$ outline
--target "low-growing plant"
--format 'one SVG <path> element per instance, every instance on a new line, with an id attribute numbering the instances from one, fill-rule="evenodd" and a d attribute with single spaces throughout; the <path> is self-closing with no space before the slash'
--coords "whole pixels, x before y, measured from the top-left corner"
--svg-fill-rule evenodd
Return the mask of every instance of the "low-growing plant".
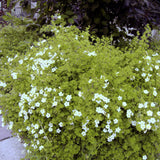
<path id="1" fill-rule="evenodd" d="M 111 45 L 108 38 L 96 39 L 95 45 L 90 44 L 88 30 L 81 32 L 74 26 L 64 27 L 64 23 L 63 19 L 59 19 L 41 30 L 49 30 L 55 32 L 55 36 L 45 40 L 41 39 L 33 45 L 27 53 L 23 56 L 17 56 L 11 61 L 6 61 L 1 74 L 6 73 L 0 79 L 1 94 L 4 96 L 0 98 L 2 106 L 3 124 L 9 123 L 9 128 L 23 140 L 30 160 L 54 160 L 73 160 L 91 159 L 106 160 L 126 160 L 138 160 L 155 159 L 160 151 L 160 138 L 159 119 L 160 115 L 159 98 L 160 86 L 159 61 L 160 55 L 149 49 L 146 43 L 147 39 L 146 35 L 150 33 L 149 27 L 146 27 L 146 31 L 141 40 L 135 38 L 131 44 L 132 49 L 126 50 L 125 54 L 117 48 Z M 5 94 L 5 91 L 13 87 L 9 93 Z"/>

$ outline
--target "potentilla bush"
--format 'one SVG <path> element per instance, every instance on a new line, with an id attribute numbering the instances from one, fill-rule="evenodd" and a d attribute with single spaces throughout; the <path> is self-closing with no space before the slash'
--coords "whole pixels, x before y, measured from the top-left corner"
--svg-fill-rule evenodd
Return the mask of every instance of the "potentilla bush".
<path id="1" fill-rule="evenodd" d="M 3 71 L 5 76 L 0 77 L 0 82 L 1 92 L 4 96 L 0 98 L 2 106 L 3 124 L 9 123 L 9 128 L 23 140 L 24 145 L 31 160 L 51 160 L 55 159 L 60 160 L 80 160 L 84 159 L 113 160 L 136 160 L 151 160 L 157 158 L 157 153 L 160 153 L 160 138 L 159 119 L 160 115 L 159 98 L 160 86 L 159 61 L 160 55 L 148 49 L 147 40 L 146 36 L 150 31 L 148 27 L 140 41 L 135 38 L 131 44 L 131 48 L 124 53 L 110 44 L 108 38 L 96 39 L 96 44 L 92 45 L 89 40 L 89 34 L 88 30 L 81 32 L 74 26 L 68 26 L 64 27 L 64 23 L 63 19 L 59 19 L 41 30 L 49 30 L 55 32 L 55 37 L 37 41 L 24 56 L 17 56 L 11 61 L 6 61 Z M 13 88 L 9 93 L 4 94 L 9 88 Z"/>

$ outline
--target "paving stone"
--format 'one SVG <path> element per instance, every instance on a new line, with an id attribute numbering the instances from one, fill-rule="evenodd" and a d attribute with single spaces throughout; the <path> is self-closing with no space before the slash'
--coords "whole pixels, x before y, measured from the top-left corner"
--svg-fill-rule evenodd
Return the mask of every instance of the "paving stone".
<path id="1" fill-rule="evenodd" d="M 26 151 L 22 143 L 19 142 L 17 137 L 13 137 L 2 141 L 0 141 L 0 160 L 20 160 L 20 159 L 25 157 Z"/>
<path id="2" fill-rule="evenodd" d="M 12 137 L 11 131 L 7 129 L 7 126 L 2 127 L 2 116 L 0 116 L 0 141 L 1 141 L 8 138 Z"/>

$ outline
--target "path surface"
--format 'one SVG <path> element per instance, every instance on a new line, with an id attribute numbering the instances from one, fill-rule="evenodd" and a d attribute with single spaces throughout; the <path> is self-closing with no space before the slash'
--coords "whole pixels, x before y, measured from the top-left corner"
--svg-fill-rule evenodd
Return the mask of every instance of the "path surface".
<path id="1" fill-rule="evenodd" d="M 19 142 L 17 137 L 13 137 L 10 130 L 7 129 L 7 126 L 3 127 L 2 126 L 2 115 L 0 115 L 0 160 L 20 160 L 20 159 L 25 157 L 25 149 L 22 143 Z"/>

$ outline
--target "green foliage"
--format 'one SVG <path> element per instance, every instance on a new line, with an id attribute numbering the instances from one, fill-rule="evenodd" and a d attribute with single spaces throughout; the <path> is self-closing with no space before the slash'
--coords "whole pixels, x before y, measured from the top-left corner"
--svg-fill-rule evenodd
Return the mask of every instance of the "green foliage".
<path id="1" fill-rule="evenodd" d="M 159 100 L 160 85 L 159 62 L 160 55 L 149 49 L 146 36 L 150 33 L 149 27 L 146 27 L 146 31 L 140 40 L 134 39 L 129 48 L 125 50 L 125 54 L 117 48 L 111 45 L 110 41 L 107 37 L 97 38 L 92 36 L 92 39 L 97 41 L 93 46 L 89 40 L 89 28 L 82 32 L 74 26 L 65 26 L 64 20 L 59 19 L 56 21 L 52 21 L 52 24 L 42 28 L 40 32 L 51 31 L 55 33 L 54 37 L 44 39 L 40 39 L 32 45 L 25 55 L 14 57 L 12 61 L 6 61 L 2 68 L 1 72 L 3 76 L 0 79 L 0 92 L 3 96 L 0 98 L 4 123 L 9 123 L 9 128 L 21 138 L 23 139 L 30 160 L 39 160 L 65 159 L 69 160 L 74 159 L 99 159 L 132 160 L 145 158 L 145 154 L 149 160 L 157 158 L 156 154 L 160 152 L 160 132 L 158 120 L 160 115 Z M 12 89 L 9 93 L 5 94 L 6 91 Z"/>
<path id="2" fill-rule="evenodd" d="M 3 27 L 1 27 L 0 32 L 0 62 L 1 70 L 0 68 L 1 75 L 2 77 L 3 73 L 2 69 L 5 64 L 5 63 L 8 59 L 8 62 L 13 60 L 14 57 L 18 56 L 25 55 L 28 50 L 35 40 L 36 42 L 38 38 L 36 31 L 26 31 L 26 28 L 25 23 L 26 25 L 29 21 L 25 19 L 18 19 L 17 21 L 17 18 L 12 16 L 9 14 L 8 14 L 3 18 L 9 22 L 9 23 L 7 26 Z M 9 92 L 9 91 L 10 90 L 6 91 Z M 7 58 L 10 57 L 9 59 Z M 15 67 L 14 65 L 13 68 Z M 8 72 L 4 73 L 5 74 Z M 10 89 L 11 90 L 12 86 Z"/>
<path id="3" fill-rule="evenodd" d="M 7 26 L 3 27 L 1 27 L 0 32 L 0 51 L 1 49 L 0 57 L 13 56 L 11 57 L 15 56 L 15 53 L 19 52 L 17 53 L 23 54 L 26 52 L 27 48 L 29 48 L 31 44 L 32 44 L 34 40 L 37 40 L 37 37 L 36 32 L 26 32 L 26 27 L 25 25 L 32 22 L 32 21 L 25 18 L 23 19 L 17 18 L 13 16 L 10 16 L 12 15 L 8 13 L 2 18 L 5 20 L 10 23 Z"/>

